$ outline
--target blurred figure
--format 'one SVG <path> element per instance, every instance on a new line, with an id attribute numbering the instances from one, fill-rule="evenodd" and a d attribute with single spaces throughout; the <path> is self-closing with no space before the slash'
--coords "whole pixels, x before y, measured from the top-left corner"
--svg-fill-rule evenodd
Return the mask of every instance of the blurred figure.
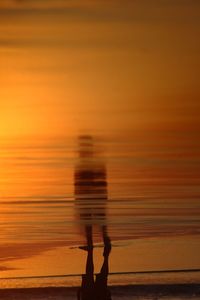
<path id="1" fill-rule="evenodd" d="M 83 135 L 79 137 L 79 161 L 75 171 L 75 199 L 81 225 L 84 229 L 84 233 L 86 238 L 86 246 L 80 247 L 82 249 L 87 251 L 86 273 L 82 277 L 82 284 L 77 296 L 79 300 L 107 300 L 111 299 L 111 296 L 107 286 L 108 268 L 108 260 L 111 249 L 111 243 L 107 233 L 106 218 L 107 187 L 106 170 L 105 165 L 97 154 L 97 150 L 95 147 L 93 137 L 89 135 Z M 96 279 L 94 280 L 93 248 L 93 227 L 96 225 L 100 226 L 102 237 L 104 244 L 104 249 L 103 253 L 104 259 L 100 273 L 96 275 Z"/>
<path id="2" fill-rule="evenodd" d="M 76 207 L 78 212 L 80 224 L 84 229 L 86 237 L 87 245 L 89 247 L 91 247 L 93 243 L 92 238 L 92 230 L 94 225 L 98 225 L 101 230 L 104 243 L 105 245 L 110 241 L 107 233 L 106 218 L 107 189 L 107 185 L 106 170 L 105 165 L 103 161 L 97 154 L 97 149 L 94 144 L 93 137 L 89 135 L 83 135 L 79 137 L 79 161 L 76 167 L 75 172 L 75 195 Z"/>

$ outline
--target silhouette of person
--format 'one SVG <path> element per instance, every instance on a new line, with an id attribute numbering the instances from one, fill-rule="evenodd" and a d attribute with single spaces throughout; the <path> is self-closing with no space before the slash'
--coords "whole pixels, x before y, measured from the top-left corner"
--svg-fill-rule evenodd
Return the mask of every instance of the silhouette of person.
<path id="1" fill-rule="evenodd" d="M 87 253 L 86 270 L 86 274 L 82 274 L 82 282 L 81 287 L 78 291 L 77 298 L 79 300 L 111 300 L 111 294 L 109 288 L 108 290 L 107 282 L 109 270 L 109 266 L 108 262 L 109 256 L 111 250 L 111 246 L 112 245 L 108 244 L 104 246 L 104 254 L 103 252 L 104 257 L 103 266 L 102 264 L 101 270 L 99 274 L 96 274 L 96 280 L 94 280 L 94 274 L 93 253 L 93 248 L 89 248 L 87 249 L 88 255 Z"/>
<path id="2" fill-rule="evenodd" d="M 88 135 L 79 136 L 79 162 L 76 167 L 75 172 L 75 199 L 81 225 L 84 229 L 84 233 L 86 238 L 86 246 L 80 247 L 82 249 L 87 251 L 86 274 L 82 275 L 82 285 L 78 292 L 78 300 L 107 300 L 111 299 L 110 291 L 107 286 L 108 268 L 108 261 L 111 248 L 111 243 L 107 232 L 106 219 L 106 213 L 105 211 L 107 199 L 107 189 L 106 170 L 105 165 L 97 154 L 94 144 L 93 136 Z M 96 225 L 100 226 L 104 245 L 104 250 L 103 254 L 104 258 L 103 264 L 100 273 L 96 275 L 96 279 L 94 280 L 93 246 L 93 227 Z"/>

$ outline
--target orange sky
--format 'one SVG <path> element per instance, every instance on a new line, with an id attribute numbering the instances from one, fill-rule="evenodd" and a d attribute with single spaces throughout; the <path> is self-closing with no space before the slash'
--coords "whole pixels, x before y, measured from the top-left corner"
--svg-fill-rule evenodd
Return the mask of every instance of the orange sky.
<path id="1" fill-rule="evenodd" d="M 198 124 L 199 99 L 200 91 L 198 75 L 200 42 L 199 43 L 200 15 L 200 5 L 198 1 L 124 1 L 59 1 L 55 0 L 29 1 L 14 1 L 4 0 L 0 4 L 0 136 L 8 137 L 22 135 L 66 135 L 84 131 L 104 131 L 108 130 L 120 131 L 147 128 L 158 125 L 165 128 L 170 123 L 182 122 L 182 127 L 187 127 L 189 123 Z"/>

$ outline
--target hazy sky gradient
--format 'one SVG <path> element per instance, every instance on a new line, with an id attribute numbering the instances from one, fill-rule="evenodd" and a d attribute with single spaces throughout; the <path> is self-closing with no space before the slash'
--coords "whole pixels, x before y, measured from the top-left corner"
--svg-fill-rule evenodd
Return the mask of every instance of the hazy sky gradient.
<path id="1" fill-rule="evenodd" d="M 182 127 L 187 127 L 189 122 L 198 123 L 199 101 L 200 90 L 199 83 L 199 56 L 200 6 L 199 1 L 122 1 L 65 1 L 7 1 L 0 2 L 0 61 L 1 65 L 0 74 L 0 132 L 0 136 L 27 135 L 39 133 L 43 135 L 62 135 L 87 130 L 100 130 L 105 131 L 108 127 L 112 130 L 131 130 L 159 125 L 166 128 L 166 122 L 183 122 Z"/>

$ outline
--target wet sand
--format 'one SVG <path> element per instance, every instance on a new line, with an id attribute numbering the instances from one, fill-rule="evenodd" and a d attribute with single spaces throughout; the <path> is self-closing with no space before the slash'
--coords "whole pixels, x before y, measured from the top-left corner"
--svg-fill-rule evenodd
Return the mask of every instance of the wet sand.
<path id="1" fill-rule="evenodd" d="M 163 298 L 166 299 L 200 299 L 200 284 L 180 284 L 168 285 L 163 284 L 159 285 L 138 285 L 118 286 L 114 286 L 110 287 L 112 299 L 116 300 L 120 299 L 127 300 L 136 298 L 139 299 L 159 299 Z M 77 293 L 78 287 L 48 287 L 44 288 L 37 288 L 15 289 L 0 289 L 0 300 L 44 300 L 48 299 L 55 300 L 77 299 Z"/>

